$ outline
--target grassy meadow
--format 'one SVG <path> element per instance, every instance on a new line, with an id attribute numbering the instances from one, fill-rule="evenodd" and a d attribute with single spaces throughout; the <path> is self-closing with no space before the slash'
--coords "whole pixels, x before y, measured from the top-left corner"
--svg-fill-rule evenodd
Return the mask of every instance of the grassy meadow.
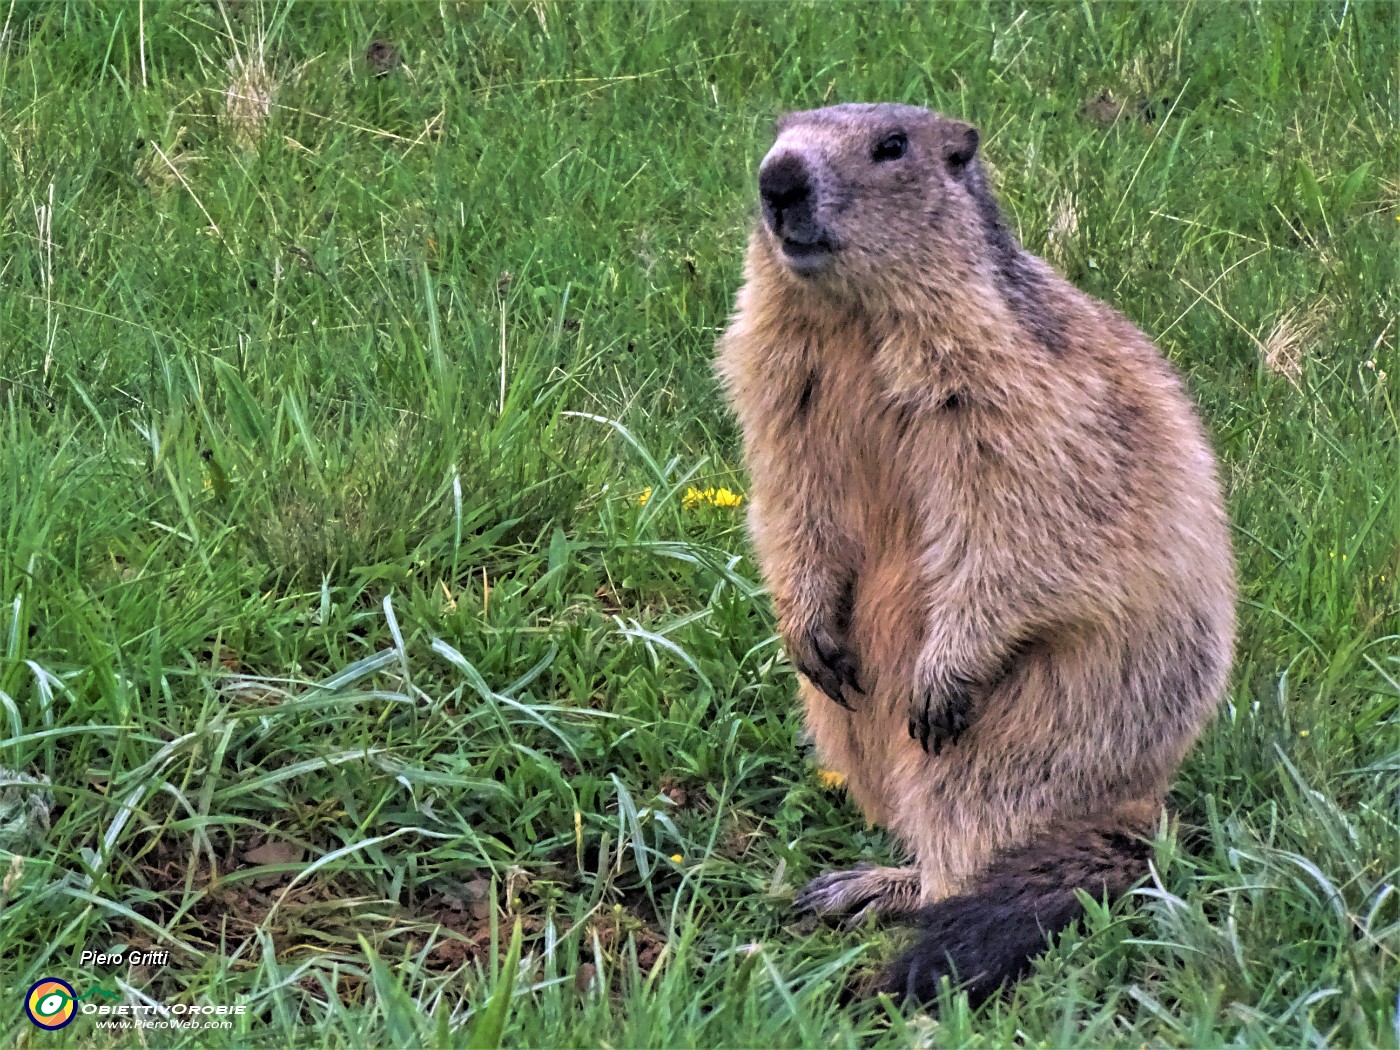
<path id="1" fill-rule="evenodd" d="M 23 1046 L 1400 1046 L 1400 265 L 1400 7 L 1383 2 L 849 5 L 564 3 L 20 2 L 0 7 L 0 1042 Z M 818 927 L 788 909 L 794 890 L 823 868 L 896 858 L 807 755 L 770 609 L 746 547 L 738 440 L 709 368 L 732 299 L 772 119 L 784 109 L 879 98 L 927 104 L 976 122 L 1011 224 L 1028 246 L 1143 326 L 1187 377 L 1222 460 L 1242 577 L 1241 638 L 1227 702 L 1180 774 L 1151 880 L 1127 903 L 1092 910 L 1011 994 L 974 1012 L 956 994 L 925 1012 L 842 998 L 904 943 L 901 929 Z M 244 1004 L 227 1030 L 106 1029 L 91 1015 L 46 1034 L 22 1013 L 23 990 L 48 975 L 137 1004 Z M 165 964 L 83 964 L 82 951 L 169 951 Z"/>

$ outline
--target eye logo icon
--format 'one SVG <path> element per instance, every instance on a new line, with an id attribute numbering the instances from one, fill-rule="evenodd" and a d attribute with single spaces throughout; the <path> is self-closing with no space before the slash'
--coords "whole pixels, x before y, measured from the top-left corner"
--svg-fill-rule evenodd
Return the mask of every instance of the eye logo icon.
<path id="1" fill-rule="evenodd" d="M 57 978 L 44 978 L 33 985 L 27 994 L 25 1002 L 25 1010 L 28 1017 L 36 1026 L 46 1030 L 62 1029 L 72 1021 L 77 1012 L 76 1005 L 77 996 L 73 986 Z"/>

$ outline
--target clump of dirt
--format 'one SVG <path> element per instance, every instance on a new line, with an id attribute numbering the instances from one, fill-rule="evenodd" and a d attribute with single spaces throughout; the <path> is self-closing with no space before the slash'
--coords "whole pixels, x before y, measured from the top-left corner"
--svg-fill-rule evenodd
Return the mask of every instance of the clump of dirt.
<path id="1" fill-rule="evenodd" d="M 437 895 L 405 904 L 383 899 L 349 875 L 317 872 L 297 882 L 307 860 L 304 847 L 281 838 L 255 834 L 240 842 L 225 838 L 214 843 L 214 856 L 193 842 L 162 835 L 137 854 L 132 867 L 147 891 L 132 909 L 197 949 L 237 957 L 239 966 L 255 966 L 262 953 L 258 931 L 269 936 L 280 961 L 328 951 L 343 951 L 363 936 L 377 947 L 396 941 L 385 953 L 399 953 L 405 942 L 414 953 L 427 949 L 428 968 L 446 973 L 490 956 L 492 909 L 499 909 L 498 930 L 508 930 L 518 916 L 527 935 L 540 932 L 544 922 L 534 905 L 528 877 L 520 871 L 502 887 L 501 900 L 493 899 L 489 878 L 467 880 L 458 893 Z M 133 927 L 120 932 L 121 940 L 138 949 L 170 949 L 169 942 L 155 943 L 144 927 Z M 323 991 L 313 977 L 310 989 Z M 501 942 L 496 949 L 503 955 L 507 945 Z"/>
<path id="2" fill-rule="evenodd" d="M 630 941 L 635 944 L 638 966 L 643 973 L 650 973 L 657 964 L 667 943 L 664 935 L 653 922 L 649 922 L 637 914 L 635 907 L 620 902 L 601 912 L 590 921 L 582 944 L 591 945 L 595 939 L 605 958 L 616 960 L 622 958 Z"/>
<path id="3" fill-rule="evenodd" d="M 1145 124 L 1155 123 L 1171 109 L 1171 99 L 1167 97 L 1145 97 L 1130 99 L 1116 98 L 1110 91 L 1104 91 L 1086 101 L 1080 110 L 1080 114 L 1092 122 L 1108 126 L 1124 121 L 1139 121 Z"/>
<path id="4" fill-rule="evenodd" d="M 259 957 L 257 930 L 267 931 L 279 955 L 296 955 L 355 940 L 355 932 L 369 925 L 383 931 L 383 904 L 345 878 L 317 873 L 294 885 L 304 859 L 304 848 L 285 840 L 256 835 L 241 843 L 228 839 L 214 843 L 214 855 L 191 840 L 177 841 L 164 835 L 138 854 L 132 867 L 149 892 L 132 909 L 171 932 L 181 941 L 210 952 L 235 953 L 252 963 Z M 168 943 L 155 944 L 142 928 L 133 928 L 127 939 L 134 947 L 169 948 Z"/>
<path id="5" fill-rule="evenodd" d="M 738 861 L 745 857 L 751 849 L 765 838 L 759 819 L 748 813 L 740 811 L 733 814 L 727 819 L 715 848 L 716 854 L 732 861 Z"/>
<path id="6" fill-rule="evenodd" d="M 599 586 L 594 593 L 594 597 L 597 601 L 599 610 L 609 617 L 620 614 L 624 608 L 618 596 L 605 584 Z"/>
<path id="7" fill-rule="evenodd" d="M 668 773 L 662 778 L 657 792 L 668 799 L 679 809 L 685 811 L 702 808 L 707 799 L 702 785 L 678 774 Z"/>
<path id="8" fill-rule="evenodd" d="M 461 894 L 432 896 L 417 909 L 419 916 L 439 927 L 423 936 L 414 935 L 415 950 L 420 951 L 432 942 L 428 957 L 434 968 L 455 969 L 467 963 L 487 959 L 491 948 L 491 914 L 497 903 L 492 897 L 489 879 L 477 878 L 465 883 Z M 505 945 L 498 945 L 498 951 L 504 953 Z"/>
<path id="9" fill-rule="evenodd" d="M 281 835 L 254 833 L 242 839 L 216 834 L 211 845 L 168 834 L 154 835 L 136 849 L 129 870 L 143 886 L 133 910 L 186 945 L 233 961 L 237 969 L 257 967 L 267 941 L 284 966 L 329 953 L 356 952 L 362 936 L 385 958 L 409 955 L 430 971 L 445 974 L 492 961 L 494 923 L 496 962 L 504 958 L 517 920 L 528 943 L 536 939 L 551 918 L 554 881 L 539 872 L 512 867 L 494 882 L 486 872 L 416 901 L 396 902 L 380 897 L 351 874 L 318 871 L 298 880 L 310 857 L 307 847 Z M 583 957 L 574 983 L 582 995 L 607 980 L 591 957 L 595 943 L 609 972 L 630 964 L 633 952 L 641 972 L 650 973 L 662 962 L 667 943 L 662 924 L 647 896 L 638 891 L 594 912 L 578 935 Z M 195 958 L 184 959 L 170 942 L 153 938 L 145 926 L 117 926 L 112 937 L 139 950 L 170 950 L 169 967 L 150 968 L 132 977 L 157 990 L 172 974 L 197 965 Z M 332 990 L 325 969 L 307 973 L 298 984 L 307 995 L 323 1001 L 332 993 L 346 1005 L 361 1002 L 371 993 L 361 978 L 341 972 Z M 566 933 L 568 926 L 554 914 L 553 921 Z"/>
<path id="10" fill-rule="evenodd" d="M 384 77 L 391 73 L 402 64 L 402 54 L 399 48 L 391 42 L 381 39 L 376 39 L 367 46 L 365 54 L 366 61 L 373 71 L 375 77 Z"/>

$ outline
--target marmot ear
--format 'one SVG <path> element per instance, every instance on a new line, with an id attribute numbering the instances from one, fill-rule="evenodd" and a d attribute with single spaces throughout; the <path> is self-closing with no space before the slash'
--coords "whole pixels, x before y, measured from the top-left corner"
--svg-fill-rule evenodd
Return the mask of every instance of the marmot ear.
<path id="1" fill-rule="evenodd" d="M 950 172 L 956 175 L 970 163 L 976 153 L 981 138 L 976 128 L 970 125 L 958 123 L 953 128 L 949 137 L 949 144 L 945 156 Z"/>

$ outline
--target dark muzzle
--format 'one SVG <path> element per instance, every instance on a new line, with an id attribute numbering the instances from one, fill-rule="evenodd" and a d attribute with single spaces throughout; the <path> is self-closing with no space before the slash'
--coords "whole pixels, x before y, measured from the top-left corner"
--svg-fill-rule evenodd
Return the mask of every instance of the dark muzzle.
<path id="1" fill-rule="evenodd" d="M 815 218 L 815 194 L 811 174 L 801 158 L 791 153 L 784 153 L 766 162 L 760 171 L 759 186 L 765 220 L 773 234 L 785 241 L 800 244 L 815 244 L 820 238 L 820 230 Z"/>

